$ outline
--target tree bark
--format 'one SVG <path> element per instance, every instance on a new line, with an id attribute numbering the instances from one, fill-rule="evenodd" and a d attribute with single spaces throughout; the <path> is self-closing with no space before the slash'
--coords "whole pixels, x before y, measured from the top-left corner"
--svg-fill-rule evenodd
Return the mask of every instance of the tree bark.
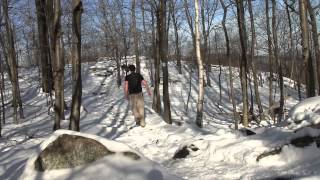
<path id="1" fill-rule="evenodd" d="M 181 59 L 181 54 L 180 45 L 178 29 L 178 25 L 177 18 L 175 12 L 176 11 L 175 6 L 174 0 L 170 0 L 170 7 L 172 18 L 174 28 L 175 42 L 175 56 L 177 64 L 177 67 L 179 74 L 182 74 Z"/>
<path id="2" fill-rule="evenodd" d="M 290 47 L 289 53 L 290 57 L 292 57 L 291 67 L 290 74 L 290 79 L 294 79 L 293 74 L 295 65 L 296 55 L 295 57 L 294 46 L 294 41 L 293 37 L 292 22 L 291 17 L 289 9 L 289 6 L 287 0 L 284 0 L 286 7 L 286 12 L 288 20 L 289 30 Z"/>
<path id="3" fill-rule="evenodd" d="M 318 34 L 317 22 L 315 14 L 312 6 L 311 5 L 310 0 L 306 0 L 308 10 L 310 19 L 311 21 L 311 26 L 312 36 L 315 53 L 315 61 L 314 59 L 317 68 L 316 69 L 317 76 L 318 82 L 318 95 L 320 95 L 320 50 Z"/>
<path id="4" fill-rule="evenodd" d="M 270 19 L 269 14 L 269 0 L 265 0 L 266 12 L 266 21 L 267 27 L 268 45 L 268 52 L 269 70 L 269 104 L 269 109 L 271 109 L 274 103 L 273 98 L 273 78 L 274 80 L 273 73 L 273 62 L 272 45 L 271 32 L 270 28 L 270 24 L 269 19 Z M 273 114 L 270 115 L 273 117 Z"/>
<path id="5" fill-rule="evenodd" d="M 136 72 L 140 73 L 140 64 L 139 53 L 138 36 L 136 24 L 136 17 L 135 13 L 136 7 L 136 0 L 132 0 L 132 31 L 134 39 L 134 49 L 135 53 L 136 67 Z"/>
<path id="6" fill-rule="evenodd" d="M 312 59 L 310 55 L 309 38 L 308 22 L 307 15 L 307 4 L 306 0 L 299 0 L 300 21 L 300 23 L 302 34 L 302 38 L 301 42 L 303 54 L 303 68 L 302 68 L 306 74 L 305 73 L 306 87 L 306 95 L 307 97 L 311 97 L 315 96 L 315 90 L 314 81 L 313 77 L 314 77 L 312 62 Z"/>
<path id="7" fill-rule="evenodd" d="M 151 16 L 152 18 L 152 33 L 153 39 L 152 37 L 153 45 L 153 50 L 154 66 L 155 70 L 154 75 L 154 83 L 153 102 L 152 107 L 155 112 L 160 113 L 161 113 L 161 107 L 160 92 L 159 88 L 160 84 L 160 66 L 159 47 L 159 32 L 156 32 L 154 16 L 153 11 Z M 156 10 L 156 17 L 158 20 L 159 13 L 157 9 Z M 157 20 L 157 29 L 159 25 Z"/>
<path id="8" fill-rule="evenodd" d="M 248 0 L 248 5 L 250 17 L 251 31 L 252 38 L 251 41 L 251 66 L 253 75 L 254 85 L 255 99 L 258 106 L 259 114 L 261 115 L 263 112 L 263 108 L 261 102 L 259 90 L 258 86 L 257 69 L 255 64 L 253 60 L 254 60 L 255 53 L 256 37 L 254 21 L 252 9 L 252 0 Z"/>
<path id="9" fill-rule="evenodd" d="M 36 9 L 38 25 L 38 38 L 39 48 L 40 54 L 39 52 L 40 58 L 40 62 L 42 78 L 41 85 L 42 83 L 43 92 L 50 93 L 53 87 L 52 74 L 52 69 L 50 61 L 50 52 L 48 40 L 48 30 L 45 11 L 46 11 L 45 6 L 46 8 L 45 0 L 35 0 Z"/>
<path id="10" fill-rule="evenodd" d="M 60 0 L 54 0 L 53 5 L 54 15 L 52 27 L 53 27 L 53 39 L 52 46 L 54 47 L 52 52 L 54 56 L 53 63 L 54 88 L 55 92 L 55 102 L 54 106 L 55 116 L 53 131 L 54 130 L 60 129 L 60 121 L 65 118 L 64 117 L 64 64 L 62 55 L 61 44 L 61 26 L 60 22 L 61 16 L 61 11 Z"/>
<path id="11" fill-rule="evenodd" d="M 282 118 L 283 113 L 284 101 L 284 86 L 282 68 L 282 62 L 279 58 L 278 39 L 277 34 L 276 23 L 277 25 L 276 16 L 276 1 L 274 0 L 272 0 L 272 31 L 273 37 L 274 55 L 275 59 L 277 63 L 278 69 L 279 80 L 280 90 L 280 99 L 279 104 L 280 104 L 279 108 L 278 117 L 277 121 L 280 122 Z"/>
<path id="12" fill-rule="evenodd" d="M 19 124 L 19 120 L 17 116 L 17 109 L 19 104 L 19 106 L 20 118 L 24 118 L 23 115 L 22 101 L 21 100 L 19 89 L 18 72 L 17 68 L 16 52 L 14 42 L 14 37 L 12 27 L 9 16 L 8 9 L 8 2 L 7 0 L 3 0 L 2 6 L 3 4 L 4 23 L 6 31 L 7 53 L 10 72 L 9 70 L 12 87 L 12 94 L 13 98 L 12 102 L 14 109 L 14 115 L 13 120 L 15 124 Z"/>
<path id="13" fill-rule="evenodd" d="M 81 0 L 73 0 L 72 3 L 72 56 L 72 62 L 73 80 L 72 89 L 73 93 L 72 94 L 72 101 L 71 112 L 69 129 L 72 130 L 76 131 L 80 131 L 80 109 L 81 105 L 82 89 L 81 67 L 81 16 L 83 9 Z"/>
<path id="14" fill-rule="evenodd" d="M 242 92 L 243 109 L 242 112 L 243 116 L 242 117 L 242 122 L 245 127 L 248 127 L 248 102 L 247 83 L 247 79 L 246 72 L 248 72 L 247 69 L 247 62 L 246 47 L 247 49 L 246 42 L 246 36 L 245 31 L 246 33 L 245 27 L 244 10 L 243 1 L 241 0 L 236 0 L 237 8 L 237 15 L 239 31 L 241 48 L 241 56 L 240 69 L 240 73 Z"/>
<path id="15" fill-rule="evenodd" d="M 237 115 L 236 108 L 236 104 L 234 96 L 233 76 L 233 74 L 231 65 L 230 48 L 230 42 L 228 33 L 226 25 L 226 20 L 228 8 L 224 3 L 224 0 L 220 0 L 220 2 L 222 6 L 224 12 L 222 22 L 223 29 L 226 43 L 226 54 L 229 65 L 229 77 L 230 89 L 231 99 L 233 110 L 233 116 L 235 124 L 235 129 L 238 129 L 238 119 L 236 113 Z"/>
<path id="16" fill-rule="evenodd" d="M 159 43 L 158 47 L 159 49 L 159 54 L 160 60 L 162 64 L 163 78 L 163 96 L 164 110 L 163 114 L 164 118 L 164 121 L 169 124 L 172 124 L 171 113 L 170 105 L 169 92 L 168 82 L 169 76 L 168 71 L 167 50 L 167 46 L 168 46 L 167 42 L 168 40 L 166 30 L 166 4 L 167 0 L 160 0 L 160 3 L 158 8 L 157 23 L 158 35 Z"/>
<path id="17" fill-rule="evenodd" d="M 198 82 L 199 91 L 197 105 L 196 125 L 201 128 L 203 127 L 203 109 L 204 89 L 204 71 L 203 62 L 201 58 L 200 46 L 200 42 L 199 23 L 199 13 L 198 0 L 196 0 L 194 1 L 195 9 L 195 45 L 196 55 L 198 67 L 198 74 L 199 84 Z"/>
<path id="18" fill-rule="evenodd" d="M 0 66 L 1 76 L 1 85 L 0 87 L 1 91 L 1 95 L 2 111 L 2 116 L 3 118 L 1 120 L 3 125 L 4 124 L 6 123 L 5 118 L 5 110 L 4 93 L 3 93 L 5 90 L 5 86 L 4 82 L 5 84 L 4 77 L 4 65 L 3 63 L 4 61 L 7 62 L 7 56 L 5 50 L 4 42 L 2 36 L 2 34 L 0 34 L 0 43 L 4 57 L 3 57 L 0 54 L 0 62 L 1 68 Z M 1 10 L 1 4 L 0 6 L 0 12 Z M 1 22 L 1 17 L 0 20 Z M 1 11 L 0 13 L 1 15 Z M 3 59 L 1 58 L 5 58 Z"/>
<path id="19" fill-rule="evenodd" d="M 203 51 L 202 49 L 203 54 L 202 59 L 205 65 L 206 73 L 205 71 L 207 81 L 206 84 L 207 86 L 211 87 L 210 74 L 210 68 L 211 64 L 208 61 L 208 40 L 209 32 L 206 31 L 205 16 L 205 1 L 203 0 L 201 2 L 201 21 L 202 27 L 203 45 Z M 220 74 L 219 76 L 219 82 L 220 80 Z M 220 99 L 220 105 L 221 103 L 221 97 Z"/>

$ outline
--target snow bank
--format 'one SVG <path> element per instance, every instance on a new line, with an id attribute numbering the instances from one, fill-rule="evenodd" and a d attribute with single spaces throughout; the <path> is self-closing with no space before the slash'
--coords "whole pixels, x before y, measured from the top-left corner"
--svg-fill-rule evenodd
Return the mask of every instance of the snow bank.
<path id="1" fill-rule="evenodd" d="M 316 97 L 308 98 L 295 105 L 290 111 L 288 121 L 292 123 L 291 128 L 292 129 L 299 129 L 310 125 L 314 125 L 320 123 L 320 95 Z"/>

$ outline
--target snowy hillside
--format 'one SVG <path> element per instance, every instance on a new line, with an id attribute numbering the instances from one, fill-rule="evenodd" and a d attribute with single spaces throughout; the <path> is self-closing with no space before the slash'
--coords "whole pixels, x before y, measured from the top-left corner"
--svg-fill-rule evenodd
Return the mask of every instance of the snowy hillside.
<path id="1" fill-rule="evenodd" d="M 116 79 L 115 64 L 106 59 L 95 64 L 83 64 L 83 94 L 82 98 L 83 106 L 81 114 L 81 132 L 96 135 L 126 144 L 147 158 L 158 164 L 168 172 L 184 179 L 202 180 L 223 179 L 271 179 L 280 177 L 290 179 L 298 178 L 320 179 L 320 162 L 314 160 L 320 158 L 320 152 L 316 137 L 320 137 L 320 131 L 312 127 L 302 128 L 311 124 L 317 124 L 320 120 L 319 112 L 320 98 L 304 101 L 302 105 L 297 105 L 289 114 L 289 119 L 277 127 L 270 122 L 252 123 L 251 129 L 257 134 L 248 136 L 233 129 L 232 108 L 228 93 L 228 67 L 222 67 L 222 95 L 221 104 L 219 100 L 219 67 L 213 66 L 210 76 L 212 87 L 207 86 L 205 90 L 204 115 L 204 128 L 200 129 L 194 124 L 196 112 L 197 92 L 197 72 L 188 65 L 183 65 L 183 73 L 179 75 L 172 62 L 169 66 L 170 96 L 173 125 L 166 124 L 160 116 L 152 110 L 152 100 L 145 92 L 146 110 L 146 128 L 136 127 L 122 87 L 118 88 Z M 20 77 L 22 94 L 26 118 L 18 125 L 12 124 L 12 112 L 6 110 L 7 123 L 3 128 L 3 136 L 0 141 L 0 179 L 20 179 L 28 159 L 37 149 L 42 141 L 52 134 L 53 116 L 47 105 L 48 98 L 38 87 L 37 77 L 36 69 L 22 69 Z M 287 94 L 285 108 L 289 109 L 298 103 L 298 95 L 289 79 L 285 79 Z M 70 67 L 66 67 L 65 80 L 65 98 L 69 108 L 71 103 L 71 84 Z M 259 88 L 263 105 L 266 109 L 268 102 L 268 89 L 266 75 L 262 74 L 265 85 Z M 241 95 L 238 70 L 234 69 L 237 108 L 241 108 Z M 298 147 L 291 144 L 296 138 L 307 136 L 316 138 L 305 147 Z M 142 74 L 149 83 L 150 74 L 146 66 L 147 60 L 142 58 Z M 68 120 L 65 119 L 62 123 L 62 128 L 68 129 Z M 191 95 L 187 110 L 186 107 L 188 96 L 191 89 Z M 267 152 L 278 152 L 271 155 L 259 156 Z M 68 119 L 70 111 L 66 110 L 65 117 Z M 133 63 L 133 57 L 129 60 Z"/>

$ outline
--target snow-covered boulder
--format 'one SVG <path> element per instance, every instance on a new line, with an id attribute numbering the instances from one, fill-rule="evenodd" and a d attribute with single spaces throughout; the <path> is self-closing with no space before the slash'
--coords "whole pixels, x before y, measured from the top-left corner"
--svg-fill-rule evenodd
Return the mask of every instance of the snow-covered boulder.
<path id="1" fill-rule="evenodd" d="M 28 160 L 21 179 L 27 180 L 42 179 L 59 180 L 68 179 L 93 179 L 97 180 L 102 179 L 115 180 L 120 179 L 137 180 L 149 180 L 178 179 L 176 176 L 170 175 L 162 168 L 157 164 L 149 160 L 139 153 L 122 143 L 110 140 L 94 135 L 66 130 L 59 130 L 55 132 L 41 144 L 39 150 L 33 155 Z"/>
<path id="2" fill-rule="evenodd" d="M 320 96 L 316 96 L 318 97 L 314 97 L 308 98 L 295 105 L 290 111 L 288 121 L 292 123 L 291 126 L 292 129 L 300 129 L 307 126 L 315 126 L 319 124 L 320 122 Z"/>

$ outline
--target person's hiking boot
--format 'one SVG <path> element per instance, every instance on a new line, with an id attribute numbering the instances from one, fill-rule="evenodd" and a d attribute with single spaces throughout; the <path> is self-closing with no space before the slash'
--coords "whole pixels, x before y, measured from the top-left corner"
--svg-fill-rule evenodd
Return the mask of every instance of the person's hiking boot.
<path id="1" fill-rule="evenodd" d="M 136 125 L 139 126 L 140 126 L 140 121 L 136 120 Z"/>
<path id="2" fill-rule="evenodd" d="M 145 121 L 140 121 L 140 125 L 141 127 L 145 127 L 146 125 Z"/>

